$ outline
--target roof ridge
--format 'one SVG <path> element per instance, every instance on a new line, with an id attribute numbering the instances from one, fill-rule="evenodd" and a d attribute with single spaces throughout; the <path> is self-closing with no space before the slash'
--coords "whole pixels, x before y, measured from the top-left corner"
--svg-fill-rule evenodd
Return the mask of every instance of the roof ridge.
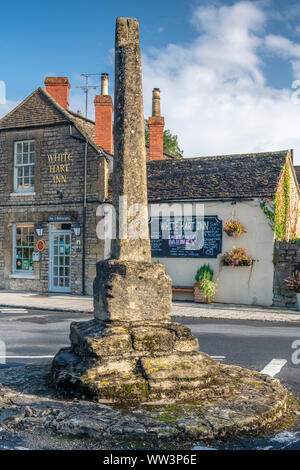
<path id="1" fill-rule="evenodd" d="M 95 125 L 95 121 L 91 120 L 92 119 L 86 118 L 86 117 L 74 112 L 75 111 L 69 110 L 67 110 L 67 112 L 73 115 L 78 118 L 88 122 Z"/>
<path id="2" fill-rule="evenodd" d="M 280 151 L 262 152 L 258 152 L 239 154 L 233 154 L 215 155 L 196 157 L 184 157 L 180 159 L 176 159 L 176 161 L 180 162 L 187 161 L 197 161 L 206 159 L 210 159 L 241 158 L 257 156 L 287 155 L 290 151 L 291 150 L 278 150 Z M 156 162 L 169 161 L 173 161 L 171 160 L 152 160 Z"/>
<path id="3" fill-rule="evenodd" d="M 14 112 L 20 108 L 18 107 L 20 107 L 28 101 L 33 95 L 37 94 L 38 90 L 39 89 L 36 89 L 22 101 L 10 111 L 4 116 L 0 119 L 0 125 L 2 121 L 8 117 Z"/>
<path id="4" fill-rule="evenodd" d="M 77 115 L 72 111 L 66 110 L 62 107 L 57 102 L 43 87 L 38 88 L 42 91 L 42 92 L 61 113 L 71 122 L 77 130 L 89 143 L 97 152 L 101 152 L 106 155 L 107 153 L 104 149 L 96 144 L 95 143 L 89 136 L 85 130 L 78 126 L 77 122 L 76 121 L 72 116 L 73 115 L 77 119 L 82 119 L 84 117 Z M 83 120 L 93 123 L 87 119 L 84 118 Z"/>
<path id="5" fill-rule="evenodd" d="M 50 101 L 52 105 L 54 105 L 57 109 L 59 111 L 66 117 L 69 122 L 71 119 L 68 115 L 66 110 L 61 106 L 59 104 L 43 87 L 39 87 L 37 90 L 37 91 L 41 91 L 44 96 Z"/>

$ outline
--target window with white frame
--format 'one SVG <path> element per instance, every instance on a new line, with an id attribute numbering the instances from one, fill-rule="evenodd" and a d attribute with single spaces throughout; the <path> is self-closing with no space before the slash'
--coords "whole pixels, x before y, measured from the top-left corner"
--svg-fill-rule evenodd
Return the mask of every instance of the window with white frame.
<path id="1" fill-rule="evenodd" d="M 17 192 L 33 192 L 34 190 L 35 157 L 35 140 L 28 140 L 24 141 L 15 142 L 14 147 L 14 190 Z"/>
<path id="2" fill-rule="evenodd" d="M 14 273 L 24 273 L 33 274 L 34 270 L 33 254 L 34 248 L 34 225 L 28 224 L 16 224 L 14 227 Z"/>

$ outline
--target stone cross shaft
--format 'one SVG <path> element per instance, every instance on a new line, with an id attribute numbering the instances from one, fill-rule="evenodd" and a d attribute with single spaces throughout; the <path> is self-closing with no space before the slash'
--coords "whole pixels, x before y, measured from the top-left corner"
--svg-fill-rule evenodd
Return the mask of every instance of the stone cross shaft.
<path id="1" fill-rule="evenodd" d="M 113 191 L 113 204 L 116 210 L 117 236 L 112 243 L 112 259 L 117 259 L 125 261 L 150 262 L 151 258 L 148 224 L 146 159 L 144 121 L 141 60 L 139 40 L 139 28 L 138 21 L 133 18 L 117 18 L 116 25 L 115 58 L 115 89 L 114 122 L 114 154 Z"/>

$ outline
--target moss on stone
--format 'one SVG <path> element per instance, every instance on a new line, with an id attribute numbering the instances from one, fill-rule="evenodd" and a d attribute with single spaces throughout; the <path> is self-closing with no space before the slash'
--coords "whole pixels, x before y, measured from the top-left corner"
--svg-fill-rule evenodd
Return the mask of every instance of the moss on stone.
<path id="1" fill-rule="evenodd" d="M 105 386 L 102 388 L 100 393 L 102 398 L 105 398 L 113 401 L 117 401 L 121 403 L 125 403 L 130 405 L 148 398 L 149 392 L 148 387 L 146 382 L 122 383 L 121 381 L 118 383 L 113 383 L 109 386 Z"/>

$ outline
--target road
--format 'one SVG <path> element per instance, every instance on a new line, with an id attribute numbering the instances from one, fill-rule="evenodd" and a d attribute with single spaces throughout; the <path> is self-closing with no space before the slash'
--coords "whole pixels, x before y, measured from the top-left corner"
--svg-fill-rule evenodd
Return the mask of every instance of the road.
<path id="1" fill-rule="evenodd" d="M 250 321 L 196 319 L 179 317 L 174 320 L 187 325 L 199 339 L 200 350 L 205 352 L 214 357 L 222 363 L 233 364 L 259 371 L 264 370 L 280 379 L 283 384 L 292 392 L 300 397 L 300 365 L 292 364 L 292 345 L 295 341 L 300 340 L 300 327 L 291 323 L 278 323 Z M 70 314 L 21 309 L 10 309 L 0 308 L 0 368 L 40 362 L 49 361 L 60 348 L 69 344 L 69 326 L 71 321 L 77 321 L 93 318 L 87 314 Z M 300 448 L 300 429 L 289 435 L 283 436 L 276 445 L 283 447 L 289 447 L 288 441 L 293 442 L 293 448 Z M 4 364 L 3 349 L 4 342 L 7 358 Z"/>
<path id="2" fill-rule="evenodd" d="M 298 340 L 300 349 L 300 325 L 296 326 L 292 323 L 278 323 L 250 321 L 217 320 L 181 318 L 174 318 L 192 329 L 194 335 L 198 337 L 199 345 L 200 350 L 205 352 L 219 360 L 223 363 L 236 365 L 259 371 L 261 371 L 275 359 L 281 360 L 282 367 L 276 375 L 292 392 L 300 397 L 300 364 L 297 365 L 292 363 L 292 355 L 296 350 L 292 348 L 292 344 Z"/>

